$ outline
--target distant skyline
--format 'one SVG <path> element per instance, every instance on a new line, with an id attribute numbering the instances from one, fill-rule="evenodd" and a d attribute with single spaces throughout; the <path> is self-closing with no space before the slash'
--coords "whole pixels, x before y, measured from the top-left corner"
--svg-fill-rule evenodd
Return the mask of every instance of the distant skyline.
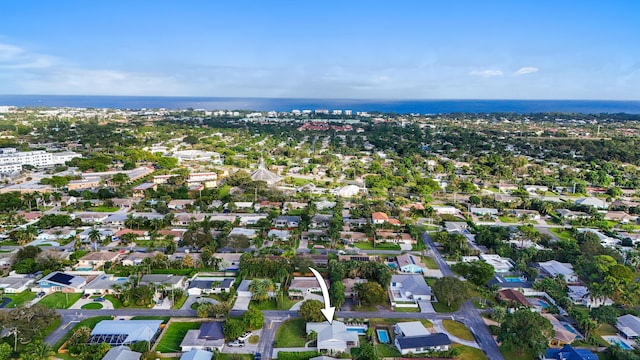
<path id="1" fill-rule="evenodd" d="M 587 99 L 640 100 L 640 33 L 638 25 L 640 2 L 632 1 L 449 1 L 227 1 L 26 1 L 5 1 L 0 6 L 0 94 L 111 95 L 386 99 Z"/>

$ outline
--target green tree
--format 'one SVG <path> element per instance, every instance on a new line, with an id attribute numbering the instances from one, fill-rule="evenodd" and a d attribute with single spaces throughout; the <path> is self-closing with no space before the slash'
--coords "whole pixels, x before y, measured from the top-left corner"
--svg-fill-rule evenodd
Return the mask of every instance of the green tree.
<path id="1" fill-rule="evenodd" d="M 225 321 L 224 328 L 224 334 L 225 338 L 229 339 L 233 339 L 239 337 L 244 333 L 246 329 L 244 321 L 240 318 L 230 318 Z"/>
<path id="2" fill-rule="evenodd" d="M 493 277 L 494 273 L 494 269 L 491 265 L 484 261 L 475 261 L 467 263 L 462 262 L 455 265 L 457 271 L 463 276 L 470 281 L 476 285 L 481 286 L 487 285 L 488 281 Z"/>
<path id="3" fill-rule="evenodd" d="M 372 343 L 368 342 L 364 342 L 360 343 L 360 353 L 354 358 L 357 360 L 376 360 L 377 358 L 375 348 Z"/>
<path id="4" fill-rule="evenodd" d="M 320 310 L 324 309 L 324 305 L 321 301 L 317 300 L 305 300 L 298 311 L 299 316 L 308 322 L 321 322 L 325 320 L 324 316 Z"/>
<path id="5" fill-rule="evenodd" d="M 11 356 L 13 352 L 13 348 L 7 343 L 3 343 L 5 342 L 1 343 L 0 344 L 0 360 L 7 360 Z"/>
<path id="6" fill-rule="evenodd" d="M 27 360 L 39 360 L 48 359 L 55 354 L 54 353 L 50 345 L 40 340 L 34 340 L 27 345 L 24 350 L 22 355 L 22 359 Z"/>
<path id="7" fill-rule="evenodd" d="M 357 291 L 359 300 L 363 306 L 374 306 L 386 303 L 387 299 L 387 292 L 383 289 L 381 285 L 376 282 L 370 281 L 368 282 L 355 284 L 354 289 Z"/>
<path id="8" fill-rule="evenodd" d="M 250 307 L 242 316 L 242 320 L 244 321 L 246 327 L 251 330 L 254 330 L 262 328 L 264 323 L 264 314 L 258 309 L 254 307 Z"/>
<path id="9" fill-rule="evenodd" d="M 331 299 L 331 304 L 337 308 L 340 308 L 345 301 L 345 288 L 344 284 L 340 281 L 331 282 L 331 286 L 329 290 L 329 294 Z"/>
<path id="10" fill-rule="evenodd" d="M 539 314 L 528 309 L 520 309 L 511 314 L 507 314 L 501 325 L 497 340 L 512 349 L 518 349 L 521 355 L 526 351 L 531 351 L 538 356 L 547 348 L 549 339 L 554 335 L 553 328 L 550 322 Z"/>
<path id="11" fill-rule="evenodd" d="M 439 301 L 447 302 L 446 303 L 449 308 L 454 304 L 462 303 L 470 298 L 470 293 L 468 285 L 464 282 L 454 277 L 443 277 L 435 281 L 432 287 L 434 293 Z"/>
<path id="12" fill-rule="evenodd" d="M 249 286 L 249 289 L 252 294 L 252 299 L 259 302 L 269 299 L 269 294 L 275 290 L 275 287 L 272 280 L 268 279 L 253 279 Z"/>

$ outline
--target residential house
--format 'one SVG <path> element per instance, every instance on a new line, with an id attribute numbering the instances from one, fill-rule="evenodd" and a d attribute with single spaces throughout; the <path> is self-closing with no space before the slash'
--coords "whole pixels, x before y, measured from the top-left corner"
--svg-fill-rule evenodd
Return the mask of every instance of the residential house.
<path id="1" fill-rule="evenodd" d="M 289 230 L 271 229 L 267 234 L 267 238 L 276 240 L 281 241 L 288 241 L 291 237 L 291 233 Z"/>
<path id="2" fill-rule="evenodd" d="M 445 227 L 445 230 L 449 233 L 457 233 L 464 234 L 468 232 L 468 224 L 465 222 L 446 222 L 444 223 Z"/>
<path id="3" fill-rule="evenodd" d="M 550 346 L 563 346 L 572 343 L 579 335 L 569 330 L 553 315 L 548 313 L 542 313 L 541 315 L 547 319 L 552 325 L 553 329 L 555 333 L 552 339 L 550 339 Z"/>
<path id="4" fill-rule="evenodd" d="M 85 294 L 104 294 L 115 293 L 117 288 L 122 288 L 129 279 L 125 277 L 117 277 L 111 274 L 104 274 L 104 273 L 94 277 L 89 283 L 85 285 L 84 290 Z"/>
<path id="5" fill-rule="evenodd" d="M 212 352 L 203 350 L 190 350 L 192 351 L 185 352 L 181 355 L 180 360 L 210 360 L 212 359 L 214 354 Z"/>
<path id="6" fill-rule="evenodd" d="M 196 277 L 190 281 L 187 289 L 187 293 L 191 296 L 193 295 L 200 296 L 204 294 L 221 293 L 226 292 L 226 293 L 230 292 L 235 280 L 234 278 L 218 278 L 200 277 Z"/>
<path id="7" fill-rule="evenodd" d="M 328 209 L 332 209 L 336 206 L 336 202 L 332 201 L 324 200 L 320 200 L 322 201 L 317 201 L 314 203 L 317 211 L 320 211 Z"/>
<path id="8" fill-rule="evenodd" d="M 72 237 L 75 237 L 76 233 L 76 229 L 66 228 L 51 228 L 53 229 L 48 229 L 37 235 L 36 240 L 40 242 L 48 242 L 55 241 Z"/>
<path id="9" fill-rule="evenodd" d="M 482 254 L 478 257 L 484 261 L 491 265 L 496 273 L 502 273 L 509 272 L 513 268 L 514 264 L 512 260 L 508 258 L 503 258 L 499 255 L 493 254 Z"/>
<path id="10" fill-rule="evenodd" d="M 157 184 L 153 183 L 146 182 L 141 184 L 140 184 L 132 188 L 133 196 L 134 199 L 140 198 L 144 198 L 145 195 L 145 191 L 152 189 L 155 190 L 157 189 Z"/>
<path id="11" fill-rule="evenodd" d="M 195 201 L 191 199 L 175 199 L 170 201 L 167 205 L 168 208 L 172 210 L 185 210 L 188 206 L 192 206 L 193 205 Z"/>
<path id="12" fill-rule="evenodd" d="M 612 305 L 613 301 L 608 298 L 592 298 L 589 294 L 589 290 L 586 286 L 572 285 L 568 285 L 567 288 L 568 292 L 567 296 L 571 299 L 574 304 L 582 305 L 591 308 L 607 305 Z"/>
<path id="13" fill-rule="evenodd" d="M 153 342 L 161 328 L 162 320 L 103 320 L 96 324 L 91 333 L 88 344 L 99 344 L 104 342 L 112 346 L 129 345 L 142 341 Z"/>
<path id="14" fill-rule="evenodd" d="M 33 291 L 43 291 L 48 293 L 62 291 L 60 292 L 82 293 L 87 282 L 86 277 L 73 275 L 57 271 L 49 274 L 37 281 L 37 286 Z"/>
<path id="15" fill-rule="evenodd" d="M 351 347 L 359 347 L 359 342 L 358 333 L 346 330 L 346 325 L 340 321 L 335 320 L 330 324 L 329 322 L 309 323 L 306 324 L 306 333 L 308 334 L 313 331 L 317 334 L 316 341 L 318 351 L 323 352 L 335 353 L 348 352 Z"/>
<path id="16" fill-rule="evenodd" d="M 561 348 L 551 348 L 546 351 L 543 360 L 598 360 L 598 356 L 589 350 L 587 349 L 574 349 L 571 345 L 567 344 Z"/>
<path id="17" fill-rule="evenodd" d="M 558 276 L 563 276 L 566 282 L 570 283 L 577 282 L 578 278 L 573 269 L 572 264 L 559 262 L 555 260 L 552 260 L 544 262 L 539 262 L 535 264 L 539 270 L 540 276 L 554 278 Z"/>
<path id="18" fill-rule="evenodd" d="M 418 307 L 418 301 L 430 301 L 432 297 L 431 289 L 427 284 L 422 275 L 414 275 L 397 274 L 392 275 L 391 282 L 389 286 L 389 294 L 392 306 L 407 307 Z"/>
<path id="19" fill-rule="evenodd" d="M 636 316 L 631 314 L 627 314 L 617 318 L 616 328 L 623 337 L 627 339 L 636 339 L 640 337 L 640 319 Z"/>
<path id="20" fill-rule="evenodd" d="M 383 212 L 373 212 L 371 216 L 371 220 L 372 224 L 376 225 L 385 223 L 386 222 L 390 219 L 389 218 L 387 214 Z"/>
<path id="21" fill-rule="evenodd" d="M 416 243 L 416 240 L 412 238 L 410 234 L 379 229 L 375 231 L 375 243 L 390 242 L 398 244 L 402 244 L 411 246 Z"/>
<path id="22" fill-rule="evenodd" d="M 420 258 L 411 254 L 406 253 L 401 255 L 396 256 L 396 261 L 398 265 L 398 268 L 401 272 L 418 274 L 422 274 L 426 272 L 427 267 L 422 263 Z"/>
<path id="23" fill-rule="evenodd" d="M 400 322 L 395 324 L 393 328 L 396 337 L 417 337 L 429 335 L 431 333 L 424 326 L 420 321 L 412 321 L 408 322 Z"/>
<path id="24" fill-rule="evenodd" d="M 75 215 L 75 218 L 80 220 L 83 222 L 81 223 L 90 224 L 97 224 L 105 222 L 109 216 L 109 214 L 107 213 L 81 213 Z"/>
<path id="25" fill-rule="evenodd" d="M 194 350 L 206 350 L 211 351 L 213 350 L 222 351 L 225 341 L 223 330 L 223 322 L 203 322 L 198 330 L 188 330 L 183 339 L 180 345 L 182 351 L 186 352 Z"/>
<path id="26" fill-rule="evenodd" d="M 301 232 L 300 240 L 301 238 L 301 240 L 310 241 L 308 240 L 317 241 L 326 241 L 330 240 L 328 238 L 327 231 L 323 229 L 312 229 L 314 230 L 305 231 Z"/>
<path id="27" fill-rule="evenodd" d="M 345 289 L 344 291 L 346 300 L 347 299 L 354 299 L 358 297 L 358 294 L 355 288 L 355 284 L 366 283 L 368 279 L 354 278 L 356 279 L 346 278 L 342 280 Z"/>
<path id="28" fill-rule="evenodd" d="M 91 252 L 78 259 L 78 263 L 75 265 L 76 269 L 94 269 L 102 267 L 107 263 L 114 263 L 118 261 L 120 254 L 117 252 L 101 251 L 96 252 Z"/>
<path id="29" fill-rule="evenodd" d="M 30 277 L 22 276 L 11 276 L 5 277 L 0 278 L 0 289 L 2 289 L 4 294 L 13 294 L 20 293 L 28 289 L 30 285 L 34 284 L 34 279 Z"/>
<path id="30" fill-rule="evenodd" d="M 446 334 L 442 333 L 436 333 L 427 335 L 411 337 L 396 337 L 394 343 L 399 352 L 404 355 L 411 354 L 416 354 L 434 351 L 446 351 L 450 349 L 452 342 Z"/>
<path id="31" fill-rule="evenodd" d="M 475 215 L 482 216 L 497 216 L 499 213 L 498 209 L 492 208 L 470 207 L 470 212 Z"/>
<path id="32" fill-rule="evenodd" d="M 213 256 L 221 261 L 218 264 L 218 270 L 237 271 L 240 263 L 240 259 L 243 253 L 215 253 Z"/>
<path id="33" fill-rule="evenodd" d="M 124 257 L 121 261 L 121 265 L 126 266 L 135 266 L 139 265 L 147 258 L 153 258 L 158 255 L 164 256 L 164 254 L 158 251 L 154 251 L 149 253 L 136 251 L 129 254 Z"/>
<path id="34" fill-rule="evenodd" d="M 258 230 L 254 229 L 243 228 L 235 227 L 237 228 L 233 228 L 229 233 L 228 236 L 232 237 L 235 236 L 244 236 L 250 239 L 256 238 L 258 234 Z"/>
<path id="35" fill-rule="evenodd" d="M 524 217 L 525 218 L 531 220 L 539 220 L 541 217 L 540 213 L 536 210 L 535 210 L 514 209 L 514 210 L 509 211 L 509 215 L 520 218 Z"/>
<path id="36" fill-rule="evenodd" d="M 587 213 L 579 211 L 574 211 L 566 209 L 557 209 L 556 212 L 561 218 L 568 220 L 587 219 L 591 217 L 591 215 Z"/>
<path id="37" fill-rule="evenodd" d="M 143 230 L 137 230 L 125 228 L 117 231 L 113 236 L 113 240 L 116 241 L 121 240 L 125 234 L 135 234 L 137 240 L 148 240 L 150 239 L 149 234 L 147 231 Z"/>
<path id="38" fill-rule="evenodd" d="M 458 215 L 460 212 L 460 210 L 452 206 L 432 206 L 433 209 L 436 215 Z"/>
<path id="39" fill-rule="evenodd" d="M 143 354 L 138 352 L 133 351 L 127 346 L 116 346 L 109 349 L 109 350 L 101 360 L 139 360 Z"/>
<path id="40" fill-rule="evenodd" d="M 630 215 L 623 211 L 608 211 L 604 216 L 605 221 L 606 220 L 615 221 L 619 222 L 623 224 L 631 223 L 635 222 L 638 218 L 638 216 Z"/>
<path id="41" fill-rule="evenodd" d="M 587 197 L 589 198 L 584 198 L 576 200 L 574 203 L 578 205 L 588 206 L 593 207 L 597 209 L 604 209 L 608 208 L 609 205 L 605 201 L 598 198 L 592 197 Z"/>
<path id="42" fill-rule="evenodd" d="M 528 308 L 531 307 L 529 302 L 525 296 L 520 291 L 513 289 L 503 289 L 498 292 L 498 298 L 503 301 L 508 303 L 510 308 L 519 308 L 524 307 Z"/>
<path id="43" fill-rule="evenodd" d="M 365 233 L 361 232 L 343 231 L 341 232 L 340 233 L 340 240 L 346 243 L 351 243 L 361 241 L 368 241 L 368 237 Z"/>
<path id="44" fill-rule="evenodd" d="M 299 225 L 301 219 L 300 216 L 279 216 L 274 219 L 274 226 L 278 228 L 297 228 Z"/>
<path id="45" fill-rule="evenodd" d="M 321 289 L 320 285 L 315 277 L 294 277 L 289 287 L 289 296 L 303 296 L 310 293 L 321 293 Z M 329 287 L 329 280 L 324 279 L 328 289 Z"/>
<path id="46" fill-rule="evenodd" d="M 143 285 L 165 286 L 166 289 L 184 289 L 186 285 L 185 278 L 184 276 L 173 275 L 169 274 L 147 274 L 142 276 L 140 280 L 140 284 Z"/>
<path id="47" fill-rule="evenodd" d="M 328 228 L 332 219 L 332 215 L 324 214 L 317 214 L 312 217 L 310 226 L 313 228 Z"/>

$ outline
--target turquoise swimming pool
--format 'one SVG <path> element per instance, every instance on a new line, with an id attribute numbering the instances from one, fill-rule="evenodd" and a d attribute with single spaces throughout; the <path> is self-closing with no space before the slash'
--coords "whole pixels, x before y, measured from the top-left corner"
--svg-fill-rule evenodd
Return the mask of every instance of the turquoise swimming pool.
<path id="1" fill-rule="evenodd" d="M 378 338 L 379 342 L 384 344 L 388 344 L 390 341 L 388 331 L 383 329 L 377 329 L 376 331 Z"/>

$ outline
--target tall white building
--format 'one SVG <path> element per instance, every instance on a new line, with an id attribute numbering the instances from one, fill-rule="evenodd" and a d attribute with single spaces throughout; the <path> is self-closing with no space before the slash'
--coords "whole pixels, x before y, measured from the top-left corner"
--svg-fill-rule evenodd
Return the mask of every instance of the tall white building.
<path id="1" fill-rule="evenodd" d="M 0 151 L 0 173 L 9 173 L 21 170 L 23 165 L 29 165 L 37 167 L 45 167 L 57 165 L 63 165 L 68 161 L 76 157 L 81 157 L 80 154 L 70 151 L 57 153 L 50 153 L 42 150 L 21 152 L 18 151 L 14 148 L 2 148 Z"/>

